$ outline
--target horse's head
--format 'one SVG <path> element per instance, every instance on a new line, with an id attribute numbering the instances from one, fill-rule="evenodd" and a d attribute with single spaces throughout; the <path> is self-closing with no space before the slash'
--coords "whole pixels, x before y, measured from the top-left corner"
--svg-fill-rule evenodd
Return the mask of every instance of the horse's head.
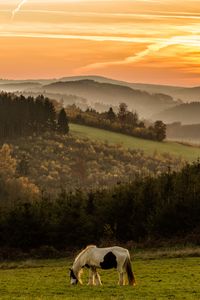
<path id="1" fill-rule="evenodd" d="M 73 269 L 70 268 L 69 271 L 70 269 L 70 282 L 72 285 L 76 285 L 78 282 L 78 280 L 74 273 Z"/>

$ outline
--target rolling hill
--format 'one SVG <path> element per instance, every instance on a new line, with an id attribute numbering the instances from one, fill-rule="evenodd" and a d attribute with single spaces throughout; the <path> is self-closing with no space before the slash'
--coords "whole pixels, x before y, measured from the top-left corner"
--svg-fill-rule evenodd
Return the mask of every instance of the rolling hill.
<path id="1" fill-rule="evenodd" d="M 200 101 L 200 87 L 180 87 L 176 86 L 160 85 L 148 84 L 134 83 L 130 83 L 127 85 L 135 89 L 138 89 L 146 91 L 150 93 L 163 93 L 169 95 L 174 98 L 174 100 L 181 102 L 181 101 L 185 102 L 189 102 Z"/>
<path id="2" fill-rule="evenodd" d="M 139 83 L 135 83 L 117 80 L 112 79 L 101 76 L 98 76 L 92 75 L 90 76 L 80 76 L 64 77 L 59 80 L 64 81 L 77 81 L 87 79 L 96 81 L 102 83 L 106 83 L 115 84 L 123 86 L 127 86 L 138 90 L 145 91 L 151 94 L 160 94 L 158 93 L 170 95 L 172 97 L 177 101 L 181 102 L 181 100 L 187 102 L 200 101 L 200 87 L 183 87 L 177 86 L 163 85 L 155 84 Z"/>
<path id="3" fill-rule="evenodd" d="M 118 85 L 123 86 L 127 86 L 133 89 L 136 89 L 141 91 L 145 91 L 151 94 L 166 94 L 171 96 L 177 101 L 191 102 L 196 101 L 200 101 L 200 86 L 194 87 L 186 87 L 155 84 L 143 83 L 125 82 L 127 81 L 118 80 L 96 75 L 85 75 L 83 76 L 73 76 L 51 79 L 35 79 L 29 80 L 31 79 L 23 80 L 6 80 L 0 79 L 0 90 L 4 84 L 4 88 L 9 88 L 9 84 L 20 84 L 28 82 L 33 84 L 38 83 L 42 85 L 46 85 L 62 81 L 63 82 L 75 81 L 86 80 L 92 80 L 101 83 L 106 83 Z"/>
<path id="4" fill-rule="evenodd" d="M 126 102 L 130 109 L 138 111 L 141 117 L 154 120 L 160 119 L 166 122 L 174 122 L 179 121 L 185 124 L 198 123 L 198 114 L 196 110 L 188 106 L 188 113 L 186 109 L 182 114 L 184 108 L 182 100 L 187 102 L 200 101 L 200 87 L 183 87 L 162 85 L 138 83 L 134 83 L 116 80 L 100 76 L 90 75 L 92 76 L 79 76 L 65 77 L 58 79 L 19 80 L 0 80 L 0 90 L 4 90 L 10 92 L 17 92 L 33 94 L 46 94 L 47 96 L 51 95 L 51 98 L 59 101 L 64 100 L 66 105 L 73 103 L 80 105 L 83 107 L 90 106 L 95 107 L 98 111 L 100 103 L 100 110 L 103 111 L 109 106 L 117 107 L 120 102 Z M 192 114 L 194 110 L 194 121 Z"/>
<path id="5" fill-rule="evenodd" d="M 169 94 L 176 98 L 179 98 L 187 102 L 191 102 L 198 101 L 199 103 L 200 99 L 200 87 L 193 87 L 189 88 L 188 86 L 187 88 L 181 87 L 183 88 L 178 88 L 176 89 L 172 92 L 170 93 L 169 91 Z"/>
<path id="6" fill-rule="evenodd" d="M 173 122 L 175 123 L 169 124 L 167 126 L 167 138 L 171 140 L 181 140 L 179 141 L 195 144 L 200 145 L 200 122 L 199 124 L 183 125 L 182 124 L 178 122 Z"/>
<path id="7" fill-rule="evenodd" d="M 195 102 L 191 103 L 185 103 L 168 109 L 163 111 L 163 112 L 156 114 L 151 118 L 155 119 L 160 119 L 162 120 L 166 123 L 180 122 L 183 124 L 200 124 L 200 102 Z M 199 132 L 199 136 L 200 138 L 200 134 Z"/>
<path id="8" fill-rule="evenodd" d="M 70 94 L 74 95 L 88 99 L 92 103 L 97 102 L 101 102 L 105 104 L 116 105 L 122 102 L 127 103 L 130 108 L 137 111 L 141 116 L 149 119 L 151 115 L 176 105 L 177 103 L 170 96 L 162 94 L 150 94 L 144 91 L 134 90 L 130 87 L 124 86 L 108 83 L 102 83 L 92 80 L 88 79 L 86 80 L 72 81 L 64 82 L 62 81 L 43 86 L 42 88 L 46 92 L 66 94 Z"/>
<path id="9" fill-rule="evenodd" d="M 195 160 L 200 157 L 200 148 L 196 147 L 187 146 L 174 142 L 155 142 L 128 136 L 123 134 L 115 133 L 108 131 L 80 125 L 74 124 L 70 124 L 70 129 L 72 133 L 78 136 L 88 138 L 94 140 L 105 141 L 110 144 L 114 144 L 123 145 L 127 149 L 138 149 L 143 150 L 145 154 L 150 155 L 157 153 L 166 154 L 168 153 L 175 156 L 180 157 L 180 156 L 184 159 L 191 162 Z"/>
<path id="10" fill-rule="evenodd" d="M 0 83 L 0 90 L 3 90 L 9 92 L 19 91 L 23 91 L 33 89 L 40 88 L 41 86 L 42 85 L 38 82 L 30 82 L 26 81 L 28 82 L 20 82 L 4 83 Z"/>

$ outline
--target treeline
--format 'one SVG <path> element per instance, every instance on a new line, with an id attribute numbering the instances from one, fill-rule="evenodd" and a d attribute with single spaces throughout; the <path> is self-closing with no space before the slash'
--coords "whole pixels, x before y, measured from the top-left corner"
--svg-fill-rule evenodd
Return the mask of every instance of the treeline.
<path id="1" fill-rule="evenodd" d="M 157 177 L 149 177 L 145 178 L 139 177 L 129 184 L 119 185 L 112 189 L 86 193 L 80 190 L 73 193 L 67 193 L 63 190 L 57 198 L 52 200 L 43 196 L 40 200 L 32 202 L 26 201 L 14 204 L 9 207 L 1 207 L 0 214 L 0 246 L 20 248 L 26 250 L 43 246 L 52 246 L 58 249 L 63 249 L 76 246 L 82 247 L 90 243 L 101 244 L 104 240 L 104 243 L 111 243 L 132 241 L 141 242 L 151 239 L 174 239 L 178 237 L 192 241 L 198 245 L 200 242 L 200 183 L 200 162 L 198 161 L 192 165 L 187 165 L 179 173 L 169 171 Z"/>
<path id="2" fill-rule="evenodd" d="M 163 141 L 166 137 L 166 126 L 163 122 L 158 120 L 153 124 L 147 127 L 144 122 L 139 119 L 137 112 L 133 112 L 128 110 L 126 103 L 121 103 L 116 114 L 111 106 L 108 111 L 101 113 L 98 112 L 94 109 L 87 108 L 85 112 L 75 105 L 71 105 L 66 108 L 67 115 L 69 116 L 70 121 L 79 124 L 100 128 L 130 135 L 136 137 L 158 141 Z"/>
<path id="3" fill-rule="evenodd" d="M 61 109 L 57 115 L 54 104 L 47 98 L 41 95 L 35 98 L 30 96 L 26 98 L 22 95 L 18 96 L 14 95 L 15 94 L 0 92 L 0 138 L 5 138 L 23 136 L 29 135 L 36 134 L 47 131 L 57 131 L 63 133 L 67 133 L 69 129 L 68 124 L 68 120 L 64 109 Z"/>

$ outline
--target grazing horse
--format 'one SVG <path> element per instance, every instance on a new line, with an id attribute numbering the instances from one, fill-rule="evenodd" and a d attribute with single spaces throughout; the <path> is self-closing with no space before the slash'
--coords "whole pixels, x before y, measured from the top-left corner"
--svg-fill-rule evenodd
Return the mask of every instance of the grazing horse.
<path id="1" fill-rule="evenodd" d="M 81 277 L 81 272 L 84 267 L 89 268 L 90 272 L 89 273 L 89 280 L 88 285 L 102 285 L 100 276 L 97 271 L 98 268 L 105 269 L 109 269 L 116 268 L 119 273 L 119 284 L 124 286 L 125 282 L 125 274 L 127 274 L 129 285 L 135 285 L 135 279 L 134 274 L 132 270 L 129 251 L 124 248 L 116 246 L 104 248 L 99 248 L 94 245 L 91 245 L 86 247 L 83 251 L 78 254 L 74 261 L 72 268 L 70 268 L 70 276 L 71 284 L 74 285 L 78 283 L 82 284 Z"/>

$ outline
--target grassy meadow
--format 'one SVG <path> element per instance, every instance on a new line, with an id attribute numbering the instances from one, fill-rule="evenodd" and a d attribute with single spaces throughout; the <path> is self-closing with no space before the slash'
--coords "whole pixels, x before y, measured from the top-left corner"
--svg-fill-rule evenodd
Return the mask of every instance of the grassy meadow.
<path id="1" fill-rule="evenodd" d="M 144 151 L 144 153 L 152 155 L 154 152 L 163 153 L 167 153 L 184 158 L 186 160 L 191 162 L 195 160 L 200 157 L 200 147 L 196 147 L 184 145 L 176 142 L 158 142 L 137 138 L 122 134 L 109 131 L 81 125 L 74 124 L 70 124 L 70 129 L 72 133 L 78 136 L 85 137 L 91 139 L 114 144 L 118 144 L 122 145 L 127 148 L 134 149 L 140 149 Z"/>
<path id="2" fill-rule="evenodd" d="M 18 262 L 5 262 L 0 264 L 0 299 L 81 299 L 130 299 L 139 300 L 143 299 L 148 300 L 163 299 L 178 299 L 182 300 L 187 299 L 200 299 L 200 259 L 197 257 L 184 256 L 184 252 L 172 256 L 165 254 L 158 255 L 142 253 L 133 260 L 133 266 L 137 281 L 136 287 L 125 286 L 121 287 L 117 285 L 118 275 L 116 270 L 112 270 L 100 271 L 103 287 L 95 286 L 91 287 L 86 285 L 87 282 L 88 270 L 84 270 L 83 279 L 85 285 L 72 286 L 69 284 L 68 269 L 71 265 L 73 259 L 41 260 L 30 260 Z"/>

